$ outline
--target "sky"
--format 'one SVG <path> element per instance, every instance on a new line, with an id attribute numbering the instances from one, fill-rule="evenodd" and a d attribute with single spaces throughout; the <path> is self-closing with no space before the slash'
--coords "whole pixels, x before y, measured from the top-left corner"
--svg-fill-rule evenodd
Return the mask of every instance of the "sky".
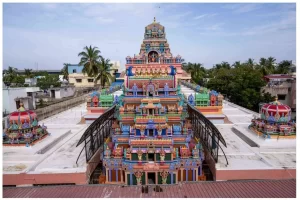
<path id="1" fill-rule="evenodd" d="M 180 55 L 188 62 L 202 63 L 207 69 L 225 60 L 231 64 L 236 61 L 246 61 L 249 57 L 258 62 L 261 57 L 275 57 L 278 62 L 285 60 L 296 60 L 296 3 L 290 3 L 283 4 L 277 3 L 250 3 L 246 4 L 228 3 L 173 3 L 123 4 L 119 3 L 113 4 L 98 3 L 94 4 L 72 3 L 63 4 L 55 3 L 51 4 L 37 3 L 3 3 L 3 68 L 5 69 L 11 66 L 21 69 L 27 68 L 36 69 L 61 69 L 64 63 L 78 64 L 80 59 L 77 54 L 82 51 L 84 47 L 90 45 L 98 47 L 104 57 L 114 61 L 120 61 L 124 70 L 126 56 L 132 56 L 139 53 L 145 30 L 145 26 L 153 22 L 153 18 L 156 17 L 156 21 L 165 26 L 166 36 L 173 56 Z"/>

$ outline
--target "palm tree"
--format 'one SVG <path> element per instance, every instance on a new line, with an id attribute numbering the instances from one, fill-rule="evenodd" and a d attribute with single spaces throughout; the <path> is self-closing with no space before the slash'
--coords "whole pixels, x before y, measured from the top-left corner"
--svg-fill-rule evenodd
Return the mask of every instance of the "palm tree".
<path id="1" fill-rule="evenodd" d="M 11 84 L 16 76 L 17 76 L 17 72 L 15 71 L 19 69 L 9 66 L 8 69 L 3 71 L 4 74 L 3 81 L 6 85 Z"/>
<path id="2" fill-rule="evenodd" d="M 268 70 L 268 72 L 273 73 L 274 73 L 276 64 L 275 61 L 277 60 L 273 57 L 269 57 L 267 60 L 267 66 L 266 66 Z"/>
<path id="3" fill-rule="evenodd" d="M 277 66 L 276 69 L 276 73 L 281 74 L 285 74 L 289 73 L 292 67 L 292 61 L 286 60 L 281 61 Z"/>
<path id="4" fill-rule="evenodd" d="M 253 69 L 254 69 L 255 66 L 254 59 L 249 58 L 246 62 L 245 64 L 249 67 Z"/>
<path id="5" fill-rule="evenodd" d="M 88 76 L 96 76 L 94 75 L 98 74 L 98 69 L 97 64 L 99 64 L 99 59 L 102 58 L 100 50 L 98 50 L 98 47 L 92 47 L 90 44 L 90 47 L 86 46 L 85 48 L 84 46 L 84 51 L 81 52 L 77 55 L 82 57 L 81 58 L 79 64 L 79 65 L 83 65 L 83 69 L 82 71 L 85 75 L 87 72 Z"/>
<path id="6" fill-rule="evenodd" d="M 224 62 L 224 61 L 220 64 L 216 64 L 215 67 L 217 69 L 225 68 L 226 69 L 230 69 L 231 67 L 229 63 L 228 62 Z"/>
<path id="7" fill-rule="evenodd" d="M 69 81 L 68 74 L 69 76 L 68 71 L 68 66 L 71 64 L 67 63 L 62 64 L 64 65 L 64 66 L 61 71 L 61 72 L 63 75 L 63 79 L 64 79 L 68 81 Z"/>
<path id="8" fill-rule="evenodd" d="M 241 68 L 243 66 L 240 61 L 236 61 L 237 62 L 233 62 L 235 63 L 231 65 L 235 68 Z"/>
<path id="9" fill-rule="evenodd" d="M 33 76 L 32 69 L 25 69 L 25 77 L 28 78 L 32 78 Z"/>
<path id="10" fill-rule="evenodd" d="M 97 64 L 97 70 L 98 74 L 95 77 L 94 82 L 96 83 L 100 80 L 101 87 L 100 89 L 104 88 L 105 84 L 107 83 L 111 83 L 113 81 L 113 77 L 110 73 L 112 65 L 109 59 L 104 59 L 102 56 L 100 59 L 100 63 Z"/>

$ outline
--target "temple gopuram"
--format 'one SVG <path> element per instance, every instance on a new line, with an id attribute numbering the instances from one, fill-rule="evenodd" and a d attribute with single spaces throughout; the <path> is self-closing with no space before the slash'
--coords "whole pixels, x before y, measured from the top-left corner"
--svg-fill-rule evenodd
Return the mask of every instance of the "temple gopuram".
<path id="1" fill-rule="evenodd" d="M 123 86 L 123 94 L 119 96 L 115 96 L 114 102 L 117 106 L 115 117 L 112 127 L 112 135 L 106 139 L 104 146 L 103 165 L 104 174 L 100 178 L 102 183 L 111 184 L 139 185 L 158 184 L 176 184 L 181 181 L 194 181 L 205 180 L 202 170 L 202 162 L 204 158 L 203 149 L 199 139 L 193 136 L 191 123 L 187 113 L 184 109 L 184 96 L 181 92 L 181 88 L 177 81 L 178 78 L 182 79 L 184 72 L 181 67 L 181 63 L 183 60 L 180 56 L 172 57 L 167 41 L 164 27 L 155 21 L 146 27 L 144 39 L 139 55 L 133 58 L 127 57 L 125 83 Z M 88 102 L 92 105 L 94 102 Z"/>
<path id="2" fill-rule="evenodd" d="M 186 72 L 182 69 L 182 62 L 185 60 L 178 54 L 175 58 L 171 52 L 170 47 L 167 41 L 166 36 L 165 27 L 158 23 L 154 18 L 154 22 L 145 27 L 144 39 L 141 45 L 140 51 L 138 55 L 134 55 L 134 57 L 126 56 L 126 67 L 127 73 L 131 73 L 148 78 L 153 75 L 160 73 L 161 75 L 162 73 L 166 74 L 171 72 L 171 65 L 176 72 L 176 77 L 175 82 L 179 79 L 184 80 L 191 80 L 191 75 Z M 128 80 L 124 80 L 126 85 Z M 126 87 L 130 87 L 127 84 Z"/>

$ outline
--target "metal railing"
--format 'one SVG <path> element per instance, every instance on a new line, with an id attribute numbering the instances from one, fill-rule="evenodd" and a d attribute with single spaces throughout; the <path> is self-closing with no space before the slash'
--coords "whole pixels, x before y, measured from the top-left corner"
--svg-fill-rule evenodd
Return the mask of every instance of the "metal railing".
<path id="1" fill-rule="evenodd" d="M 228 161 L 224 151 L 223 150 L 219 143 L 220 142 L 226 147 L 227 147 L 226 143 L 224 139 L 219 131 L 210 120 L 207 119 L 203 114 L 188 103 L 187 104 L 187 110 L 192 124 L 194 136 L 200 139 L 200 141 L 207 152 L 212 156 L 216 163 L 218 162 L 218 158 L 219 148 L 223 153 L 228 166 Z"/>
<path id="2" fill-rule="evenodd" d="M 85 144 L 78 157 L 76 161 L 76 165 L 77 164 L 82 152 L 84 148 L 85 149 L 86 157 L 86 162 L 89 162 L 90 160 L 98 150 L 98 149 L 102 149 L 103 152 L 104 150 L 104 142 L 106 138 L 110 136 L 111 131 L 112 121 L 114 119 L 114 115 L 116 110 L 116 106 L 115 105 L 109 109 L 105 112 L 88 127 L 80 139 L 76 147 L 83 143 Z"/>

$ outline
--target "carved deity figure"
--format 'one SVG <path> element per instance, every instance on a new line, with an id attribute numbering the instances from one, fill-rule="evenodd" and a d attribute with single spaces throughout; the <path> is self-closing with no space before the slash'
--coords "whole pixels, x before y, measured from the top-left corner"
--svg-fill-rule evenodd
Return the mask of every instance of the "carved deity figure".
<path id="1" fill-rule="evenodd" d="M 137 92 L 138 88 L 135 82 L 132 88 L 133 92 L 133 96 L 137 97 L 135 96 L 137 96 Z"/>
<path id="2" fill-rule="evenodd" d="M 143 95 L 146 95 L 146 83 L 144 81 L 143 86 Z"/>
<path id="3" fill-rule="evenodd" d="M 164 87 L 164 94 L 165 96 L 169 96 L 169 87 L 167 82 Z"/>

